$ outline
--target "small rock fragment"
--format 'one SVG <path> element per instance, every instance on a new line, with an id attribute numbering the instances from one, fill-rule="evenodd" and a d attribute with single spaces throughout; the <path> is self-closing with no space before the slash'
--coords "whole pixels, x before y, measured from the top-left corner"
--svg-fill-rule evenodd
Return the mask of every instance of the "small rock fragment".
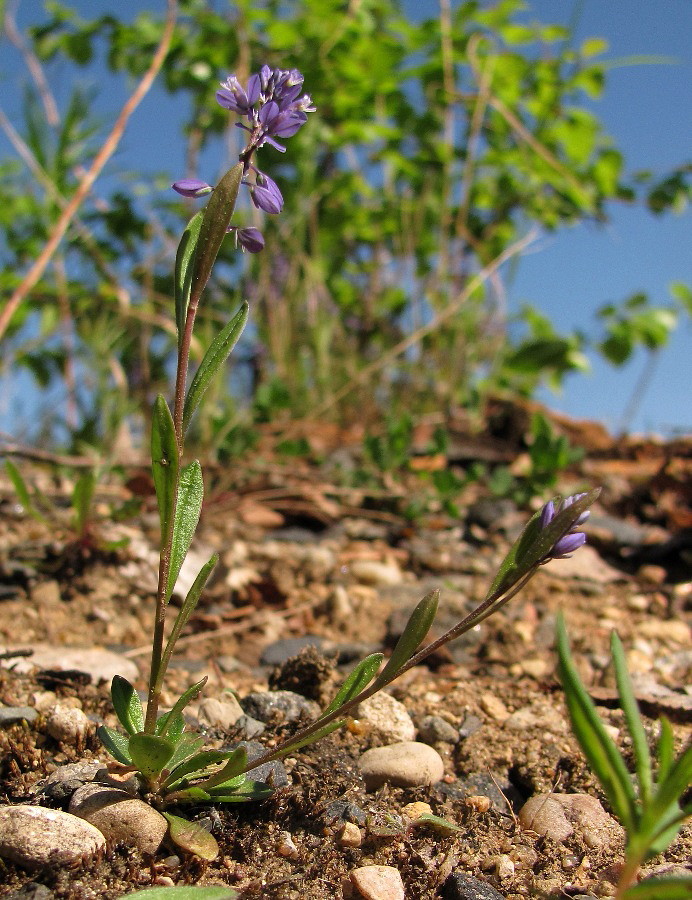
<path id="1" fill-rule="evenodd" d="M 472 876 L 461 873 L 453 873 L 444 884 L 443 893 L 444 900 L 506 900 L 503 896 L 490 885 Z"/>
<path id="2" fill-rule="evenodd" d="M 299 858 L 299 852 L 294 842 L 291 834 L 287 831 L 282 831 L 280 835 L 278 846 L 277 848 L 278 852 L 282 857 L 295 860 Z"/>
<path id="3" fill-rule="evenodd" d="M 336 841 L 339 846 L 350 848 L 357 848 L 361 846 L 362 842 L 362 833 L 358 826 L 351 822 L 344 822 L 343 826 L 338 830 L 336 837 Z"/>
<path id="4" fill-rule="evenodd" d="M 33 723 L 38 717 L 38 711 L 31 707 L 19 707 L 9 706 L 7 707 L 0 707 L 0 727 L 5 727 L 25 721 L 29 724 Z"/>
<path id="5" fill-rule="evenodd" d="M 83 746 L 91 726 L 88 718 L 84 712 L 80 709 L 58 704 L 49 712 L 46 722 L 45 727 L 49 735 L 59 742 L 73 744 L 77 746 Z"/>
<path id="6" fill-rule="evenodd" d="M 97 784 L 85 784 L 73 794 L 69 808 L 71 814 L 87 821 L 99 829 L 111 846 L 122 844 L 138 848 L 142 853 L 153 854 L 159 849 L 168 829 L 168 823 L 162 815 L 142 800 L 132 797 L 125 791 Z"/>
<path id="7" fill-rule="evenodd" d="M 106 841 L 102 833 L 90 823 L 68 813 L 36 806 L 8 806 L 0 808 L 0 856 L 30 870 L 37 870 L 46 867 L 69 867 L 88 860 L 105 851 Z"/>
<path id="8" fill-rule="evenodd" d="M 234 696 L 229 694 L 222 699 L 212 698 L 206 698 L 200 702 L 198 713 L 198 719 L 201 724 L 226 730 L 230 730 L 238 721 L 240 717 L 244 715 L 243 710 Z"/>
<path id="9" fill-rule="evenodd" d="M 254 692 L 247 695 L 241 702 L 241 706 L 246 714 L 265 723 L 275 719 L 282 722 L 292 722 L 298 720 L 302 716 L 313 719 L 318 717 L 320 713 L 319 705 L 294 692 L 280 690 L 282 691 Z"/>
<path id="10" fill-rule="evenodd" d="M 377 733 L 386 740 L 392 742 L 413 741 L 416 735 L 416 730 L 413 722 L 405 706 L 388 693 L 381 691 L 359 704 L 357 713 L 355 717 L 366 724 L 373 731 Z"/>
<path id="11" fill-rule="evenodd" d="M 605 811 L 598 800 L 590 795 L 580 794 L 539 794 L 530 798 L 520 810 L 518 818 L 522 827 L 558 842 L 563 842 L 576 831 L 580 834 L 586 844 L 594 850 L 621 840 L 623 831 L 616 821 Z"/>
<path id="12" fill-rule="evenodd" d="M 422 801 L 415 801 L 404 806 L 400 812 L 410 820 L 414 821 L 425 815 L 432 815 L 432 809 L 429 804 Z"/>
<path id="13" fill-rule="evenodd" d="M 358 763 L 368 790 L 375 790 L 387 782 L 403 787 L 435 784 L 444 776 L 444 763 L 439 754 L 430 746 L 419 742 L 408 741 L 371 749 L 365 752 Z"/>
<path id="14" fill-rule="evenodd" d="M 501 723 L 508 718 L 510 714 L 505 705 L 498 697 L 491 693 L 485 691 L 480 699 L 481 708 L 493 719 Z"/>
<path id="15" fill-rule="evenodd" d="M 394 867 L 373 865 L 374 866 L 365 866 L 351 871 L 350 876 L 351 882 L 359 893 L 368 900 L 406 900 L 402 878 L 398 870 Z"/>
<path id="16" fill-rule="evenodd" d="M 391 586 L 400 584 L 403 580 L 403 573 L 395 562 L 382 563 L 374 560 L 356 559 L 351 564 L 351 572 L 355 579 L 362 584 L 373 586 Z"/>
<path id="17" fill-rule="evenodd" d="M 115 675 L 120 675 L 133 683 L 139 676 L 138 667 L 133 661 L 119 654 L 100 647 L 64 647 L 40 644 L 32 646 L 33 654 L 29 657 L 11 660 L 13 671 L 23 674 L 31 672 L 34 668 L 65 671 L 76 671 L 88 673 L 94 683 L 104 680 L 110 683 Z M 3 645 L 2 650 L 11 650 L 16 648 Z"/>
<path id="18" fill-rule="evenodd" d="M 434 715 L 429 715 L 422 718 L 419 723 L 419 736 L 420 740 L 426 743 L 433 744 L 437 742 L 444 742 L 454 744 L 458 743 L 460 739 L 460 735 L 458 730 L 448 722 L 440 716 Z"/>
<path id="19" fill-rule="evenodd" d="M 41 787 L 40 792 L 54 801 L 62 803 L 70 797 L 80 787 L 93 781 L 99 771 L 103 769 L 103 764 L 97 761 L 87 760 L 80 760 L 79 762 L 67 764 L 59 767 L 47 777 Z"/>

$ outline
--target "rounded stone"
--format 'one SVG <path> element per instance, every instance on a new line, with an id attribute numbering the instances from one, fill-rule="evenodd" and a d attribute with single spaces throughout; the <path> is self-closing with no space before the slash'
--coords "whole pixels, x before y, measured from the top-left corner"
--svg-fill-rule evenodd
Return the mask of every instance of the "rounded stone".
<path id="1" fill-rule="evenodd" d="M 411 787 L 434 784 L 444 776 L 444 763 L 439 754 L 431 746 L 419 742 L 407 741 L 365 751 L 359 762 L 359 767 L 368 790 L 375 790 L 388 782 L 399 787 Z"/>
<path id="2" fill-rule="evenodd" d="M 401 875 L 397 869 L 391 866 L 373 865 L 359 868 L 350 872 L 350 880 L 360 895 L 368 900 L 405 900 L 405 892 Z"/>
<path id="3" fill-rule="evenodd" d="M 38 870 L 49 867 L 70 867 L 80 864 L 105 851 L 106 841 L 103 835 L 96 827 L 69 813 L 36 806 L 8 806 L 0 808 L 0 856 L 30 870 Z"/>
<path id="4" fill-rule="evenodd" d="M 623 831 L 616 821 L 606 812 L 596 798 L 585 794 L 539 794 L 529 799 L 519 812 L 519 821 L 524 829 L 529 830 L 558 842 L 563 842 L 575 832 L 579 833 L 586 845 L 593 849 L 607 846 L 622 839 Z"/>
<path id="5" fill-rule="evenodd" d="M 86 714 L 81 709 L 58 704 L 50 711 L 45 726 L 47 733 L 56 740 L 62 743 L 74 744 L 79 746 L 84 743 L 90 727 L 90 723 Z"/>
<path id="6" fill-rule="evenodd" d="M 123 844 L 139 849 L 142 853 L 153 854 L 157 852 L 167 832 L 168 826 L 167 820 L 158 812 L 142 800 L 134 798 L 125 791 L 119 789 L 97 784 L 85 784 L 73 794 L 69 808 L 70 813 L 91 823 L 103 834 L 109 845 Z"/>
<path id="7" fill-rule="evenodd" d="M 380 692 L 359 704 L 357 713 L 355 717 L 368 725 L 371 730 L 376 732 L 388 741 L 413 741 L 416 734 L 415 726 L 405 706 L 393 697 L 385 692 Z"/>
<path id="8" fill-rule="evenodd" d="M 432 744 L 436 742 L 444 742 L 454 744 L 458 743 L 460 739 L 459 731 L 442 717 L 435 715 L 429 715 L 422 718 L 419 723 L 419 735 L 422 741 L 426 743 Z"/>
<path id="9" fill-rule="evenodd" d="M 223 699 L 209 698 L 202 700 L 199 706 L 198 719 L 201 724 L 219 728 L 223 730 L 230 730 L 244 714 L 243 710 L 237 700 L 231 694 Z"/>

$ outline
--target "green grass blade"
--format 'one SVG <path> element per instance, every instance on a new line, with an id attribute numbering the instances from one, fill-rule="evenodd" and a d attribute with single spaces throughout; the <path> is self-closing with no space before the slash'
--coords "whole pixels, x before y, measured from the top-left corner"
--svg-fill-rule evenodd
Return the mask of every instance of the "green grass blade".
<path id="1" fill-rule="evenodd" d="M 12 484 L 18 500 L 21 505 L 28 514 L 38 521 L 45 522 L 46 520 L 37 509 L 30 494 L 27 484 L 18 468 L 9 458 L 5 463 L 6 472 Z"/>
<path id="2" fill-rule="evenodd" d="M 320 740 L 337 730 L 345 724 L 346 719 L 338 719 L 326 725 L 304 738 L 291 743 L 284 746 L 279 753 L 274 755 L 273 759 L 280 759 L 293 752 L 305 746 L 307 746 Z"/>
<path id="3" fill-rule="evenodd" d="M 557 648 L 559 660 L 558 670 L 574 732 L 583 752 L 601 784 L 616 814 L 627 831 L 633 833 L 637 824 L 637 807 L 633 786 L 626 766 L 613 741 L 607 733 L 592 701 L 583 685 L 571 658 L 567 634 L 563 618 L 560 613 L 557 624 Z"/>
<path id="4" fill-rule="evenodd" d="M 175 751 L 168 763 L 167 768 L 171 771 L 187 759 L 195 755 L 204 745 L 204 738 L 197 734 L 192 732 L 185 732 L 179 739 L 175 741 Z"/>
<path id="5" fill-rule="evenodd" d="M 152 473 L 155 486 L 160 516 L 162 540 L 164 540 L 172 525 L 172 521 L 178 482 L 179 466 L 179 456 L 173 420 L 168 406 L 163 396 L 159 394 L 153 406 L 151 446 Z"/>
<path id="6" fill-rule="evenodd" d="M 632 741 L 635 764 L 635 769 L 639 784 L 641 806 L 646 806 L 651 796 L 653 778 L 651 760 L 647 739 L 637 704 L 635 699 L 631 681 L 627 667 L 623 646 L 616 632 L 611 634 L 611 651 L 620 703 Z"/>
<path id="7" fill-rule="evenodd" d="M 185 400 L 183 416 L 183 433 L 186 432 L 192 417 L 210 383 L 222 367 L 242 333 L 248 319 L 249 305 L 245 301 L 235 316 L 214 339 L 208 348 L 188 390 Z"/>
<path id="8" fill-rule="evenodd" d="M 233 214 L 239 188 L 243 173 L 243 163 L 238 163 L 225 174 L 212 193 L 204 211 L 193 261 L 189 302 L 196 306 L 207 282 Z"/>
<path id="9" fill-rule="evenodd" d="M 376 680 L 374 684 L 383 686 L 391 681 L 402 666 L 411 658 L 426 636 L 436 615 L 440 594 L 439 590 L 433 590 L 420 601 L 413 611 L 402 634 L 399 639 L 385 667 Z"/>
<path id="10" fill-rule="evenodd" d="M 360 694 L 368 685 L 378 670 L 384 657 L 382 653 L 373 653 L 358 663 L 346 679 L 333 699 L 323 712 L 323 717 L 338 709 Z"/>
<path id="11" fill-rule="evenodd" d="M 142 704 L 136 690 L 123 676 L 115 675 L 111 684 L 111 699 L 118 719 L 130 736 L 144 730 L 144 718 Z"/>
<path id="12" fill-rule="evenodd" d="M 172 593 L 184 560 L 195 533 L 201 512 L 204 493 L 204 485 L 201 467 L 198 460 L 194 460 L 180 471 L 177 499 L 175 511 L 168 582 L 166 595 L 168 599 Z"/>
<path id="13" fill-rule="evenodd" d="M 674 760 L 674 737 L 672 728 L 669 721 L 665 717 L 661 717 L 660 722 L 660 732 L 657 747 L 657 768 L 656 779 L 659 784 L 666 779 Z"/>
<path id="14" fill-rule="evenodd" d="M 624 895 L 624 900 L 689 900 L 692 896 L 692 878 L 682 877 L 670 877 L 666 878 L 655 878 L 647 879 L 628 889 Z"/>
<path id="15" fill-rule="evenodd" d="M 81 474 L 76 483 L 71 496 L 71 504 L 75 514 L 75 528 L 80 536 L 84 535 L 86 529 L 89 521 L 93 496 L 96 485 L 96 475 L 93 469 L 89 469 Z"/>
<path id="16" fill-rule="evenodd" d="M 200 210 L 189 222 L 183 234 L 176 254 L 175 271 L 175 311 L 179 343 L 184 330 L 190 296 L 193 268 L 193 262 L 202 223 L 204 211 Z"/>
<path id="17" fill-rule="evenodd" d="M 157 887 L 146 889 L 125 895 L 125 897 L 135 897 L 141 900 L 235 900 L 238 896 L 236 890 L 223 886 L 194 886 Z"/>

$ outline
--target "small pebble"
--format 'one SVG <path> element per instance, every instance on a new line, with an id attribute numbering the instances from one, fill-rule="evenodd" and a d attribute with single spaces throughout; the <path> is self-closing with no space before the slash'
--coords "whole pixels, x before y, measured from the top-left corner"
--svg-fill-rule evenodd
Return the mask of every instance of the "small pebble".
<path id="1" fill-rule="evenodd" d="M 444 742 L 454 744 L 458 743 L 460 739 L 460 735 L 458 729 L 453 726 L 440 716 L 434 715 L 429 715 L 422 718 L 419 723 L 419 739 L 425 743 L 432 744 L 439 742 Z"/>
<path id="2" fill-rule="evenodd" d="M 459 739 L 464 740 L 471 736 L 483 727 L 483 721 L 477 716 L 469 713 L 464 719 L 459 729 Z"/>
<path id="3" fill-rule="evenodd" d="M 432 815 L 432 809 L 429 804 L 421 801 L 415 801 L 404 806 L 400 812 L 410 820 L 414 821 L 425 815 Z"/>
<path id="4" fill-rule="evenodd" d="M 31 707 L 15 707 L 9 706 L 7 707 L 0 707 L 0 727 L 5 727 L 26 721 L 28 725 L 32 723 L 38 718 L 38 714 L 37 710 Z"/>
<path id="5" fill-rule="evenodd" d="M 41 787 L 40 792 L 54 801 L 62 803 L 70 797 L 80 787 L 94 780 L 98 772 L 104 768 L 103 764 L 97 761 L 81 760 L 79 762 L 67 764 L 59 767 L 46 778 Z"/>
<path id="6" fill-rule="evenodd" d="M 286 831 L 282 831 L 280 835 L 278 846 L 277 848 L 279 855 L 285 858 L 295 860 L 299 858 L 299 852 L 290 833 Z"/>
<path id="7" fill-rule="evenodd" d="M 374 865 L 366 866 L 351 871 L 350 878 L 352 883 L 361 896 L 370 900 L 405 900 L 404 885 L 399 871 L 395 867 Z"/>
<path id="8" fill-rule="evenodd" d="M 159 849 L 168 830 L 168 823 L 160 813 L 142 800 L 132 797 L 125 791 L 97 784 L 85 784 L 73 794 L 69 808 L 70 813 L 87 821 L 98 828 L 111 846 L 122 844 L 139 849 L 143 853 L 152 855 Z"/>
<path id="9" fill-rule="evenodd" d="M 242 734 L 246 740 L 251 740 L 264 732 L 267 729 L 264 723 L 248 715 L 242 714 L 234 724 L 238 734 Z"/>
<path id="10" fill-rule="evenodd" d="M 506 854 L 499 854 L 495 860 L 495 871 L 500 881 L 505 880 L 513 876 L 515 871 L 515 865 L 511 858 Z"/>
<path id="11" fill-rule="evenodd" d="M 80 709 L 58 704 L 49 712 L 45 726 L 46 730 L 51 737 L 62 743 L 73 744 L 79 747 L 83 746 L 91 726 L 88 718 L 84 712 Z"/>
<path id="12" fill-rule="evenodd" d="M 199 703 L 198 719 L 201 724 L 226 730 L 230 730 L 244 714 L 240 705 L 233 695 L 225 695 L 223 699 L 211 698 L 206 698 Z"/>
<path id="13" fill-rule="evenodd" d="M 508 718 L 510 714 L 505 705 L 498 697 L 491 693 L 486 692 L 481 695 L 480 702 L 481 708 L 493 719 L 501 723 Z"/>
<path id="14" fill-rule="evenodd" d="M 445 900 L 506 900 L 495 888 L 485 882 L 470 875 L 459 873 L 453 873 L 445 882 L 442 895 Z"/>
<path id="15" fill-rule="evenodd" d="M 403 580 L 403 573 L 397 564 L 393 562 L 387 563 L 363 559 L 358 559 L 353 561 L 350 567 L 353 577 L 362 584 L 373 586 L 391 586 L 400 584 Z"/>
<path id="16" fill-rule="evenodd" d="M 598 800 L 590 795 L 580 794 L 539 794 L 530 798 L 520 810 L 518 818 L 523 828 L 529 830 L 558 842 L 563 842 L 576 831 L 580 834 L 586 845 L 593 849 L 611 845 L 622 840 L 623 830 L 618 824 L 603 808 Z"/>
<path id="17" fill-rule="evenodd" d="M 349 848 L 357 848 L 361 846 L 363 837 L 361 831 L 358 826 L 351 822 L 345 822 L 337 833 L 336 837 L 336 841 L 339 846 Z"/>
<path id="18" fill-rule="evenodd" d="M 30 870 L 36 870 L 48 867 L 70 867 L 89 860 L 105 851 L 106 841 L 102 833 L 91 824 L 65 812 L 34 806 L 8 806 L 0 808 L 0 856 Z"/>
<path id="19" fill-rule="evenodd" d="M 4 900 L 51 900 L 55 896 L 51 890 L 46 886 L 34 882 L 30 882 L 17 890 L 5 896 Z"/>
<path id="20" fill-rule="evenodd" d="M 368 726 L 373 731 L 389 742 L 413 741 L 416 735 L 416 730 L 413 722 L 405 706 L 389 694 L 383 691 L 360 703 L 355 717 Z"/>
<path id="21" fill-rule="evenodd" d="M 274 720 L 282 722 L 292 722 L 304 717 L 315 720 L 320 714 L 320 708 L 318 704 L 294 692 L 293 691 L 277 691 L 255 692 L 249 694 L 240 702 L 245 713 L 262 722 L 266 723 Z"/>
<path id="22" fill-rule="evenodd" d="M 418 742 L 407 741 L 365 751 L 358 764 L 368 790 L 375 790 L 388 782 L 397 786 L 408 787 L 434 784 L 444 776 L 444 763 L 439 754 L 429 745 Z"/>
<path id="23" fill-rule="evenodd" d="M 64 671 L 76 671 L 88 673 L 95 684 L 102 680 L 110 683 L 115 675 L 120 675 L 133 683 L 140 676 L 137 664 L 124 656 L 100 647 L 65 647 L 39 644 L 33 646 L 33 654 L 29 657 L 13 660 L 12 669 L 21 674 L 30 673 L 34 668 Z M 14 649 L 8 646 L 5 650 Z"/>

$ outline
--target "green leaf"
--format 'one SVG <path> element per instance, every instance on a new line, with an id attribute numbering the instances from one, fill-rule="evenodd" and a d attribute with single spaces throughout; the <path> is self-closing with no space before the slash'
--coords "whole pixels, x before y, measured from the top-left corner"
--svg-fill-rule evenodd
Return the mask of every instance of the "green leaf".
<path id="1" fill-rule="evenodd" d="M 248 760 L 246 749 L 242 746 L 235 749 L 228 758 L 226 763 L 221 770 L 207 778 L 198 785 L 207 791 L 226 782 L 240 774 L 246 769 Z"/>
<path id="2" fill-rule="evenodd" d="M 190 821 L 166 812 L 162 812 L 169 823 L 169 835 L 171 839 L 178 847 L 207 861 L 211 862 L 218 856 L 219 848 L 216 839 L 198 823 Z"/>
<path id="3" fill-rule="evenodd" d="M 188 593 L 179 611 L 164 650 L 159 671 L 159 680 L 162 681 L 166 671 L 176 643 L 182 631 L 196 607 L 206 583 L 218 561 L 218 554 L 214 554 L 208 562 L 203 566 Z"/>
<path id="4" fill-rule="evenodd" d="M 20 504 L 28 514 L 39 521 L 45 522 L 45 518 L 37 510 L 31 497 L 26 483 L 18 468 L 10 459 L 5 460 L 5 468 L 8 476 L 12 484 Z"/>
<path id="5" fill-rule="evenodd" d="M 413 655 L 429 631 L 436 613 L 440 594 L 439 590 L 433 590 L 422 599 L 413 611 L 384 669 L 376 679 L 374 684 L 383 686 L 393 680 L 399 670 Z"/>
<path id="6" fill-rule="evenodd" d="M 431 814 L 424 814 L 413 820 L 412 824 L 414 827 L 422 825 L 427 825 L 442 833 L 449 834 L 456 832 L 461 832 L 461 828 L 443 817 L 439 817 Z"/>
<path id="7" fill-rule="evenodd" d="M 192 417 L 210 383 L 223 365 L 237 342 L 246 324 L 249 310 L 249 305 L 245 301 L 236 315 L 214 339 L 207 350 L 190 386 L 185 400 L 183 416 L 183 432 L 186 432 Z"/>
<path id="8" fill-rule="evenodd" d="M 377 672 L 384 657 L 382 653 L 375 653 L 368 656 L 357 664 L 345 680 L 336 695 L 324 711 L 321 718 L 338 709 L 353 699 L 365 689 Z"/>
<path id="9" fill-rule="evenodd" d="M 656 878 L 646 879 L 635 886 L 628 889 L 624 895 L 624 900 L 688 900 L 692 895 L 692 878 L 684 877 L 670 877 L 668 878 Z"/>
<path id="10" fill-rule="evenodd" d="M 652 774 L 651 759 L 646 735 L 635 698 L 630 677 L 627 668 L 625 656 L 622 644 L 616 632 L 611 634 L 611 650 L 620 702 L 632 741 L 635 763 L 635 767 L 640 789 L 640 802 L 642 806 L 646 806 L 651 795 L 652 783 Z"/>
<path id="11" fill-rule="evenodd" d="M 265 799 L 273 795 L 274 791 L 267 783 L 245 779 L 239 786 L 230 793 L 227 793 L 223 785 L 210 789 L 209 793 L 212 799 L 216 801 L 231 803 L 236 802 L 257 801 Z"/>
<path id="12" fill-rule="evenodd" d="M 178 482 L 179 456 L 173 420 L 168 406 L 163 396 L 159 394 L 153 406 L 151 446 L 152 472 L 158 503 L 161 528 L 162 542 L 169 531 L 172 521 Z"/>
<path id="13" fill-rule="evenodd" d="M 662 783 L 666 779 L 672 765 L 674 756 L 674 736 L 672 728 L 667 718 L 661 716 L 660 723 L 660 731 L 657 749 L 657 757 L 658 763 L 656 777 L 658 783 Z"/>
<path id="14" fill-rule="evenodd" d="M 193 268 L 193 261 L 205 212 L 201 209 L 189 222 L 183 234 L 176 254 L 175 273 L 175 309 L 178 338 L 180 343 L 184 329 L 190 297 Z"/>
<path id="15" fill-rule="evenodd" d="M 176 784 L 188 775 L 201 776 L 209 767 L 226 761 L 233 757 L 235 751 L 213 750 L 206 750 L 187 758 L 182 764 L 170 769 L 170 773 L 163 782 L 163 787 L 169 790 L 173 790 Z"/>
<path id="16" fill-rule="evenodd" d="M 117 675 L 112 679 L 111 690 L 111 697 L 116 714 L 120 722 L 130 736 L 144 730 L 144 716 L 141 701 L 134 687 L 124 677 Z"/>
<path id="17" fill-rule="evenodd" d="M 71 503 L 75 513 L 75 523 L 76 529 L 80 535 L 83 535 L 88 523 L 91 510 L 91 505 L 96 484 L 96 474 L 92 468 L 82 473 L 77 481 L 73 490 L 71 498 Z"/>
<path id="18" fill-rule="evenodd" d="M 170 564 L 166 597 L 170 598 L 175 586 L 179 573 L 195 532 L 200 516 L 204 492 L 204 485 L 201 467 L 198 460 L 194 460 L 180 471 L 179 482 L 173 529 L 173 535 Z"/>
<path id="19" fill-rule="evenodd" d="M 172 770 L 199 751 L 204 745 L 204 738 L 196 733 L 192 732 L 185 732 L 175 743 L 175 751 L 168 764 L 168 769 Z"/>
<path id="20" fill-rule="evenodd" d="M 193 261 L 189 302 L 196 307 L 209 277 L 232 217 L 243 172 L 244 164 L 240 162 L 225 174 L 214 190 L 204 211 Z"/>
<path id="21" fill-rule="evenodd" d="M 162 727 L 160 733 L 161 736 L 165 736 L 170 726 L 180 715 L 186 706 L 196 698 L 202 690 L 208 679 L 207 675 L 204 678 L 187 689 L 176 702 L 168 714 L 168 718 Z"/>
<path id="22" fill-rule="evenodd" d="M 114 730 L 106 726 L 99 726 L 97 729 L 97 735 L 111 756 L 123 765 L 132 765 L 132 760 L 129 749 L 129 739 L 125 736 Z"/>
<path id="23" fill-rule="evenodd" d="M 132 762 L 146 779 L 151 779 L 158 777 L 174 754 L 175 746 L 173 742 L 159 735 L 148 734 L 143 732 L 131 736 L 129 740 L 129 750 Z"/>
<path id="24" fill-rule="evenodd" d="M 154 733 L 159 734 L 165 732 L 167 738 L 177 744 L 185 729 L 185 722 L 183 716 L 178 714 L 171 718 L 171 710 L 158 717 L 156 724 Z"/>
<path id="25" fill-rule="evenodd" d="M 187 886 L 163 887 L 158 887 L 141 890 L 124 896 L 141 898 L 141 900 L 235 900 L 238 896 L 236 890 L 223 886 Z"/>
<path id="26" fill-rule="evenodd" d="M 574 732 L 585 756 L 596 775 L 615 812 L 628 832 L 634 832 L 637 824 L 637 806 L 631 779 L 625 764 L 614 743 L 606 731 L 593 703 L 582 683 L 571 658 L 567 634 L 563 617 L 559 614 L 557 624 L 557 648 L 559 660 L 558 673 L 565 692 L 565 697 Z"/>
<path id="27" fill-rule="evenodd" d="M 485 599 L 505 594 L 546 557 L 559 539 L 568 533 L 581 514 L 593 504 L 600 494 L 600 487 L 586 493 L 572 504 L 559 512 L 545 528 L 540 527 L 541 509 L 533 515 L 503 561 Z M 561 498 L 556 497 L 553 501 L 556 507 Z"/>
<path id="28" fill-rule="evenodd" d="M 305 746 L 307 746 L 320 740 L 337 730 L 345 724 L 346 719 L 338 719 L 317 730 L 305 737 L 285 745 L 272 757 L 275 759 L 280 759 L 291 753 Z"/>
<path id="29" fill-rule="evenodd" d="M 211 800 L 211 796 L 205 790 L 194 786 L 171 792 L 167 795 L 167 801 L 178 804 L 183 803 L 195 803 L 193 804 L 207 803 Z"/>

